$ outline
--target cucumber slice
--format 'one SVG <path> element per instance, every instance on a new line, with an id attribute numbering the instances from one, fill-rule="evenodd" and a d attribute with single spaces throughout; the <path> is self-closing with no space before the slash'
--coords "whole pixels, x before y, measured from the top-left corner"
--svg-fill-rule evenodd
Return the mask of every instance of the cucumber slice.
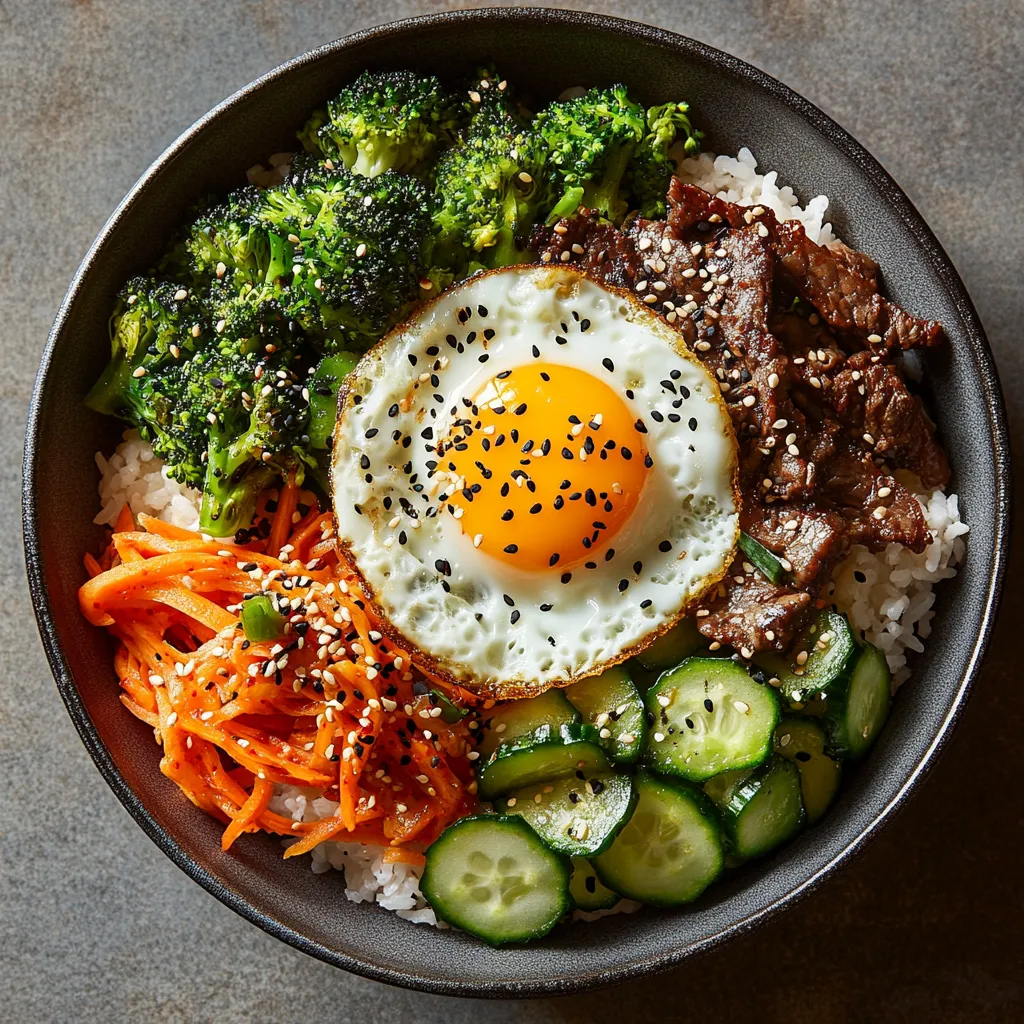
<path id="1" fill-rule="evenodd" d="M 543 725 L 532 733 L 500 746 L 478 772 L 478 794 L 481 800 L 491 800 L 504 793 L 561 777 L 580 771 L 587 777 L 608 770 L 608 760 L 600 745 L 600 738 L 597 730 L 590 726 L 568 725 L 557 727 Z"/>
<path id="2" fill-rule="evenodd" d="M 581 713 L 584 721 L 598 729 L 602 744 L 614 762 L 626 764 L 634 763 L 641 753 L 646 732 L 643 700 L 625 668 L 616 665 L 597 676 L 577 682 L 563 691 L 571 704 Z"/>
<path id="3" fill-rule="evenodd" d="M 802 801 L 807 814 L 808 823 L 814 823 L 824 814 L 837 792 L 841 775 L 840 764 L 825 753 L 825 734 L 817 724 L 809 720 L 800 718 L 785 718 L 775 732 L 775 750 L 777 754 L 795 762 L 800 775 Z"/>
<path id="4" fill-rule="evenodd" d="M 547 845 L 557 851 L 571 856 L 588 857 L 598 854 L 609 846 L 634 809 L 636 801 L 632 780 L 627 776 L 614 773 L 603 773 L 589 777 L 579 770 L 568 776 L 520 789 L 494 803 L 499 813 L 520 814 Z"/>
<path id="5" fill-rule="evenodd" d="M 807 655 L 802 665 L 771 652 L 761 652 L 754 656 L 754 662 L 780 680 L 780 693 L 791 702 L 803 702 L 836 681 L 847 669 L 856 649 L 856 640 L 845 616 L 826 608 L 794 646 L 795 658 Z"/>
<path id="6" fill-rule="evenodd" d="M 572 872 L 569 885 L 569 893 L 575 908 L 587 912 L 609 909 L 615 905 L 621 898 L 619 894 L 610 889 L 601 882 L 589 861 L 580 857 L 572 857 Z"/>
<path id="7" fill-rule="evenodd" d="M 675 667 L 705 645 L 707 641 L 697 630 L 696 620 L 692 618 L 684 618 L 656 639 L 644 650 L 636 655 L 636 660 L 647 670 L 659 670 Z"/>
<path id="8" fill-rule="evenodd" d="M 426 852 L 426 864 L 420 883 L 422 893 L 440 918 L 494 945 L 525 941 L 546 935 L 570 907 L 568 861 L 548 849 L 521 818 L 480 815 L 464 818 L 448 827 Z"/>
<path id="9" fill-rule="evenodd" d="M 488 757 L 502 744 L 534 732 L 545 724 L 556 728 L 562 725 L 578 724 L 581 720 L 579 714 L 560 690 L 551 689 L 536 697 L 499 704 L 489 712 L 485 712 L 486 718 L 478 750 L 482 758 Z"/>
<path id="10" fill-rule="evenodd" d="M 871 746 L 885 722 L 891 705 L 891 676 L 884 654 L 872 645 L 864 644 L 858 653 L 849 672 L 834 682 L 828 691 L 828 700 L 824 723 L 830 750 L 839 757 L 855 759 L 864 755 Z"/>
<path id="11" fill-rule="evenodd" d="M 802 802 L 800 774 L 794 762 L 774 757 L 770 762 L 751 771 L 737 773 L 723 784 L 705 787 L 714 794 L 720 811 L 727 848 L 736 859 L 743 861 L 764 855 L 795 834 L 804 825 L 805 813 Z"/>
<path id="12" fill-rule="evenodd" d="M 772 583 L 779 583 L 783 575 L 783 567 L 778 557 L 752 537 L 741 531 L 738 543 L 739 548 L 750 562 Z"/>
<path id="13" fill-rule="evenodd" d="M 656 718 L 648 739 L 647 763 L 657 771 L 695 781 L 702 781 L 722 772 L 758 765 L 769 758 L 773 733 L 779 717 L 778 701 L 770 688 L 754 681 L 743 667 L 728 659 L 693 657 L 663 675 L 646 696 L 647 711 Z"/>
<path id="14" fill-rule="evenodd" d="M 635 811 L 610 848 L 594 860 L 594 867 L 602 883 L 626 897 L 657 906 L 672 906 L 692 902 L 722 872 L 724 859 L 718 825 L 712 808 L 700 792 L 686 785 L 660 779 L 641 771 L 634 779 L 639 798 Z"/>

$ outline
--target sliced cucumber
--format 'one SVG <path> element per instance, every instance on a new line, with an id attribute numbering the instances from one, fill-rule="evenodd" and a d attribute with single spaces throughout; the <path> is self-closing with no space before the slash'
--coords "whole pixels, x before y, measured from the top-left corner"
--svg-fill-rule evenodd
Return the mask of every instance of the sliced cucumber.
<path id="1" fill-rule="evenodd" d="M 461 819 L 447 829 L 427 850 L 425 867 L 420 883 L 422 893 L 440 918 L 494 945 L 525 941 L 546 935 L 570 907 L 568 860 L 548 849 L 520 816 L 480 815 Z"/>
<path id="2" fill-rule="evenodd" d="M 804 702 L 836 681 L 847 669 L 856 649 L 856 640 L 845 616 L 826 608 L 816 619 L 794 647 L 796 661 L 792 661 L 772 652 L 762 652 L 755 655 L 755 662 L 780 681 L 779 690 L 789 702 Z"/>
<path id="3" fill-rule="evenodd" d="M 752 537 L 741 531 L 738 544 L 739 548 L 750 562 L 772 583 L 779 583 L 782 578 L 784 570 L 781 562 L 778 557 Z"/>
<path id="4" fill-rule="evenodd" d="M 721 873 L 724 860 L 718 825 L 712 807 L 700 792 L 684 784 L 660 779 L 641 771 L 634 779 L 639 798 L 635 812 L 608 850 L 593 861 L 599 880 L 623 896 L 653 905 L 670 906 L 691 902 Z"/>
<path id="5" fill-rule="evenodd" d="M 802 802 L 800 774 L 794 762 L 781 758 L 774 758 L 767 763 L 753 770 L 730 774 L 729 778 L 704 787 L 712 795 L 720 811 L 727 848 L 737 860 L 746 860 L 764 855 L 799 831 L 806 819 Z"/>
<path id="6" fill-rule="evenodd" d="M 864 644 L 858 652 L 850 670 L 829 688 L 824 724 L 830 750 L 839 757 L 855 759 L 864 755 L 874 742 L 886 719 L 891 705 L 891 676 L 884 653 L 870 644 Z"/>
<path id="7" fill-rule="evenodd" d="M 636 797 L 631 778 L 610 771 L 589 777 L 580 770 L 570 775 L 517 790 L 494 803 L 500 813 L 520 814 L 550 848 L 571 856 L 588 857 L 596 855 L 608 847 L 635 807 Z"/>
<path id="8" fill-rule="evenodd" d="M 564 692 L 571 704 L 582 714 L 584 722 L 598 728 L 602 744 L 614 762 L 629 764 L 637 760 L 642 750 L 645 734 L 644 707 L 642 699 L 628 672 L 622 666 L 614 666 L 597 676 L 582 680 L 567 688 Z"/>
<path id="9" fill-rule="evenodd" d="M 482 757 L 489 757 L 500 744 L 512 741 L 523 735 L 532 733 L 544 725 L 555 727 L 580 723 L 580 716 L 561 690 L 551 689 L 536 697 L 500 704 L 487 713 L 478 750 Z"/>
<path id="10" fill-rule="evenodd" d="M 530 734 L 500 745 L 488 761 L 478 771 L 478 796 L 484 800 L 491 800 L 502 794 L 579 772 L 588 777 L 608 770 L 608 760 L 600 745 L 600 738 L 597 730 L 590 726 L 568 725 L 557 727 L 543 725 Z"/>
<path id="11" fill-rule="evenodd" d="M 592 912 L 611 908 L 621 899 L 620 895 L 603 884 L 589 861 L 580 857 L 572 857 L 572 871 L 569 887 L 570 896 L 575 908 L 587 912 Z"/>
<path id="12" fill-rule="evenodd" d="M 692 618 L 684 618 L 666 632 L 661 635 L 648 647 L 636 655 L 636 659 L 646 670 L 660 670 L 674 667 L 705 645 L 707 640 L 697 631 L 696 620 Z"/>
<path id="13" fill-rule="evenodd" d="M 775 732 L 775 751 L 783 757 L 795 762 L 800 775 L 802 800 L 807 814 L 808 823 L 814 823 L 824 814 L 837 792 L 841 775 L 840 764 L 825 753 L 825 734 L 815 722 L 801 718 L 785 718 Z"/>
<path id="14" fill-rule="evenodd" d="M 753 766 L 763 762 L 770 756 L 772 736 L 779 717 L 778 701 L 771 689 L 753 680 L 744 668 L 729 659 L 694 657 L 662 675 L 646 696 L 647 711 L 656 718 L 648 737 L 647 763 L 657 771 L 695 781 L 702 781 L 722 772 Z"/>

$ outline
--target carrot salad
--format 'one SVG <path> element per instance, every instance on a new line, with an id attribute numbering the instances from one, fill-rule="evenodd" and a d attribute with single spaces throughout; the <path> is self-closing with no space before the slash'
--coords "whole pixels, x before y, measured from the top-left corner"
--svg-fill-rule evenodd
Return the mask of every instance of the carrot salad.
<path id="1" fill-rule="evenodd" d="M 474 696 L 425 677 L 404 653 L 385 641 L 365 607 L 355 576 L 336 554 L 332 518 L 291 483 L 264 498 L 249 544 L 229 543 L 140 514 L 137 523 L 126 506 L 101 559 L 85 556 L 90 579 L 79 591 L 80 608 L 91 623 L 107 628 L 118 644 L 114 662 L 127 709 L 153 729 L 164 750 L 160 768 L 195 805 L 226 823 L 221 844 L 226 851 L 243 832 L 263 831 L 296 838 L 284 857 L 305 853 L 326 839 L 387 846 L 387 858 L 421 864 L 423 851 L 450 823 L 476 808 L 472 733 L 476 716 L 446 722 L 439 694 L 457 706 L 472 706 Z M 302 786 L 339 804 L 334 817 L 299 822 L 270 808 L 277 785 Z M 275 640 L 248 639 L 240 619 L 244 603 L 262 594 L 283 626 Z"/>

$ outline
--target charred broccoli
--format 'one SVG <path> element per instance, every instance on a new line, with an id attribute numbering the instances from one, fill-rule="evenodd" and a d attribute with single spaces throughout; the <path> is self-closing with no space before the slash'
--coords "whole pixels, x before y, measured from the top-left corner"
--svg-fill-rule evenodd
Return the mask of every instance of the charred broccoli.
<path id="1" fill-rule="evenodd" d="M 532 261 L 533 255 L 524 247 L 529 231 L 550 200 L 544 148 L 532 125 L 520 115 L 497 76 L 482 75 L 469 94 L 476 110 L 458 143 L 441 155 L 435 170 L 437 208 L 433 216 L 437 235 L 436 259 L 455 267 L 464 274 L 480 267 L 496 267 Z"/>

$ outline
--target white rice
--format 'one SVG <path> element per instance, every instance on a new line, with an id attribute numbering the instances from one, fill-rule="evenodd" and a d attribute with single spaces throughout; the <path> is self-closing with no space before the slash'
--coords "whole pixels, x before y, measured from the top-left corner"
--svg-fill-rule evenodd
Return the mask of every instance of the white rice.
<path id="1" fill-rule="evenodd" d="M 957 497 L 938 490 L 924 494 L 907 479 L 922 507 L 933 540 L 920 556 L 896 544 L 877 554 L 857 545 L 835 572 L 833 600 L 848 615 L 852 626 L 885 652 L 895 688 L 910 675 L 906 651 L 921 652 L 932 627 L 935 582 L 952 577 L 965 551 L 963 536 L 970 528 L 960 520 Z M 96 461 L 102 475 L 99 488 L 102 510 L 94 521 L 111 526 L 126 501 L 136 515 L 142 511 L 184 528 L 197 528 L 200 493 L 169 478 L 162 462 L 154 456 L 151 447 L 131 429 L 109 460 L 97 452 Z M 799 219 L 813 241 L 823 245 L 836 240 L 829 223 L 824 221 L 829 199 L 819 195 L 802 207 L 791 187 L 778 185 L 776 171 L 758 175 L 754 156 L 744 147 L 735 158 L 706 153 L 677 162 L 681 178 L 725 199 L 744 206 L 763 204 L 783 220 Z M 419 889 L 420 869 L 403 863 L 385 864 L 381 847 L 326 841 L 312 850 L 311 867 L 316 874 L 333 869 L 345 871 L 346 898 L 354 902 L 374 902 L 411 922 L 442 926 Z M 321 796 L 318 791 L 278 785 L 270 809 L 297 821 L 314 821 L 335 815 L 339 805 Z M 269 171 L 257 166 L 249 171 L 250 181 L 260 185 L 276 185 L 286 172 L 290 154 L 274 154 Z M 594 920 L 610 914 L 636 911 L 641 904 L 623 899 L 611 910 L 573 914 L 576 920 Z"/>
<path id="2" fill-rule="evenodd" d="M 99 489 L 101 510 L 93 522 L 103 525 L 113 525 L 125 503 L 129 505 L 133 514 L 145 513 L 182 528 L 197 529 L 201 493 L 169 477 L 163 462 L 155 456 L 150 445 L 141 439 L 137 431 L 133 429 L 124 432 L 122 442 L 108 460 L 97 452 L 95 459 L 101 474 Z"/>
<path id="3" fill-rule="evenodd" d="M 732 203 L 744 206 L 761 205 L 769 209 L 781 220 L 799 220 L 811 240 L 822 245 L 836 241 L 831 224 L 823 221 L 829 202 L 828 197 L 819 194 L 802 207 L 791 186 L 778 186 L 777 172 L 771 171 L 763 175 L 756 172 L 757 162 L 750 150 L 743 147 L 735 158 L 706 152 L 692 158 L 683 158 L 681 148 L 676 150 L 678 176 L 683 180 Z"/>

